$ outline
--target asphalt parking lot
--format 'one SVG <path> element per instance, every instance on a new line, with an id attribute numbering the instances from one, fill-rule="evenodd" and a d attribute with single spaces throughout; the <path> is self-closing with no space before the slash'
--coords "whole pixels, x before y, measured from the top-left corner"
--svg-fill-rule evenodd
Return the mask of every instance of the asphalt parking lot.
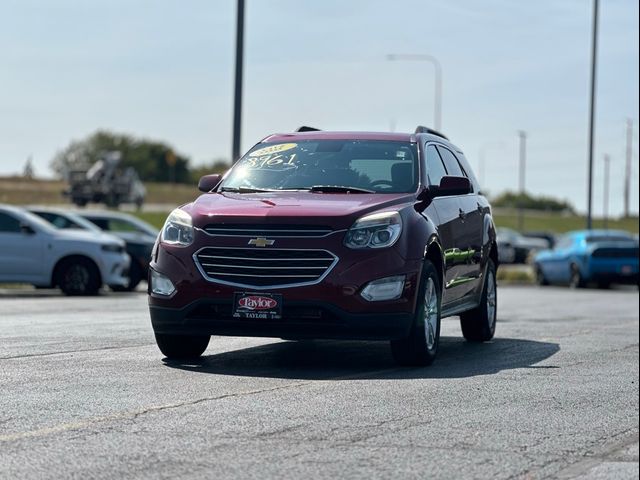
<path id="1" fill-rule="evenodd" d="M 213 338 L 201 363 L 164 363 L 152 337 L 144 294 L 105 294 L 97 298 L 65 298 L 53 292 L 0 290 L 0 478 L 495 478 L 638 478 L 638 290 L 572 291 L 561 288 L 505 287 L 499 290 L 499 324 L 495 341 L 477 346 L 463 342 L 456 318 L 444 320 L 440 355 L 430 368 L 398 368 L 393 364 L 387 344 L 325 341 L 296 343 L 275 339 Z"/>

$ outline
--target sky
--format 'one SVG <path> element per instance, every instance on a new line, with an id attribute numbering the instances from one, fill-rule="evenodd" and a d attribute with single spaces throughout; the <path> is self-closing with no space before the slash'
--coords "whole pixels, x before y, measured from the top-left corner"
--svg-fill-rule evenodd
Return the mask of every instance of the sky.
<path id="1" fill-rule="evenodd" d="M 586 211 L 590 57 L 592 8 L 591 0 L 564 0 L 529 2 L 508 0 L 462 1 L 405 0 L 246 0 L 245 55 L 242 142 L 243 152 L 270 133 L 291 131 L 303 124 L 331 130 L 413 131 L 417 125 L 434 125 L 434 69 L 427 61 L 387 61 L 387 54 L 429 54 L 440 60 L 443 72 L 442 130 L 465 154 L 491 194 L 518 187 L 518 130 L 527 131 L 526 190 L 570 200 L 579 211 Z M 0 175 L 20 173 L 31 155 L 37 176 L 52 176 L 48 165 L 57 151 L 101 128 L 167 142 L 190 159 L 196 165 L 231 156 L 236 0 L 0 0 Z M 638 0 L 601 0 L 600 7 L 594 184 L 594 213 L 602 214 L 604 154 L 611 155 L 611 212 L 618 215 L 622 211 L 627 118 L 634 121 L 632 211 L 638 212 L 639 24 Z"/>

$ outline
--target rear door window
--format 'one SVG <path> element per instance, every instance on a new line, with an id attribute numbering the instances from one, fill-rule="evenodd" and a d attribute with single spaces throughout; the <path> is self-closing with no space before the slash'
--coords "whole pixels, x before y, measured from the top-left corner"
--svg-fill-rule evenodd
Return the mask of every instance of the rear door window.
<path id="1" fill-rule="evenodd" d="M 438 150 L 440 154 L 445 165 L 447 171 L 447 175 L 452 176 L 466 176 L 454 154 L 446 148 L 438 146 Z"/>

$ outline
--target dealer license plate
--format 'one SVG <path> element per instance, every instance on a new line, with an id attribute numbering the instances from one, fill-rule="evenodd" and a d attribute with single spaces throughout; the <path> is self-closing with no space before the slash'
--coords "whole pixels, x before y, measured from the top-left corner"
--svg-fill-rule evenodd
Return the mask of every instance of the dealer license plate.
<path id="1" fill-rule="evenodd" d="M 233 304 L 233 317 L 238 318 L 242 318 L 263 320 L 281 319 L 282 305 L 282 294 L 243 292 L 235 292 Z"/>

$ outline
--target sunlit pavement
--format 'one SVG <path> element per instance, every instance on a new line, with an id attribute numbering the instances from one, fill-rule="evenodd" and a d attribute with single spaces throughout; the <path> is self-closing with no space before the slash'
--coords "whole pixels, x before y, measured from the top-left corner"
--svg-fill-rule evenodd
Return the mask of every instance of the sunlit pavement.
<path id="1" fill-rule="evenodd" d="M 506 287 L 499 289 L 499 326 L 494 342 L 474 346 L 463 341 L 456 318 L 444 320 L 440 357 L 431 368 L 398 368 L 393 364 L 386 343 L 329 342 L 287 342 L 276 339 L 213 338 L 202 362 L 166 363 L 154 344 L 144 294 L 104 294 L 96 298 L 67 298 L 51 290 L 0 289 L 0 478 L 443 478 L 638 478 L 638 293 L 636 289 L 570 291 L 564 288 Z"/>

